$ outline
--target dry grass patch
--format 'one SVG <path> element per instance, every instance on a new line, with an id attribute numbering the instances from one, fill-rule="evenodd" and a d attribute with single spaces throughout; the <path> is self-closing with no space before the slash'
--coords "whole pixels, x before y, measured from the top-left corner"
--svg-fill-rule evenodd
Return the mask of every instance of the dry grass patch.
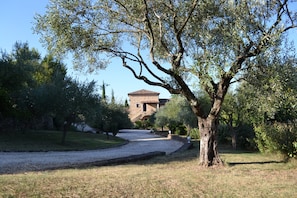
<path id="1" fill-rule="evenodd" d="M 92 167 L 85 169 L 74 169 L 50 171 L 38 172 L 30 172 L 25 174 L 5 175 L 0 175 L 0 197 L 111 197 L 294 197 L 297 193 L 296 187 L 297 185 L 297 162 L 294 160 L 284 164 L 278 156 L 265 156 L 258 154 L 243 153 L 241 154 L 223 154 L 222 157 L 227 163 L 232 162 L 235 164 L 229 166 L 212 168 L 202 168 L 198 166 L 198 161 L 195 155 L 196 151 L 188 151 L 186 152 L 164 157 L 158 157 L 152 160 L 115 166 L 103 167 Z"/>

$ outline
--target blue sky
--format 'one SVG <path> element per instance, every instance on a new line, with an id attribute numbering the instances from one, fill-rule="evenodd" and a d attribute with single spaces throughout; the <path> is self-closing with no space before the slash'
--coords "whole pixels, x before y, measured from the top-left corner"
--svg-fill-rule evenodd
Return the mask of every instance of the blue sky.
<path id="1" fill-rule="evenodd" d="M 9 53 L 11 52 L 15 42 L 28 42 L 29 46 L 38 50 L 43 57 L 46 53 L 46 50 L 39 41 L 39 35 L 33 34 L 33 23 L 35 14 L 41 14 L 45 13 L 45 8 L 49 0 L 1 0 L 0 3 L 0 49 L 4 50 Z M 107 95 L 110 96 L 113 89 L 116 100 L 120 102 L 128 98 L 128 93 L 142 89 L 146 89 L 160 93 L 160 98 L 170 98 L 170 94 L 167 90 L 157 87 L 148 85 L 134 78 L 131 72 L 124 68 L 118 63 L 114 62 L 109 65 L 107 69 L 98 71 L 96 74 L 88 74 L 73 70 L 71 60 L 66 60 L 63 62 L 67 65 L 68 71 L 68 75 L 83 82 L 86 81 L 96 80 L 98 87 L 98 92 L 101 93 L 99 88 L 103 81 L 107 84 L 106 91 Z"/>
<path id="2" fill-rule="evenodd" d="M 31 48 L 36 48 L 44 57 L 46 51 L 39 42 L 39 36 L 33 33 L 32 29 L 33 25 L 34 17 L 36 13 L 41 14 L 45 13 L 45 8 L 49 0 L 1 0 L 0 7 L 0 49 L 4 50 L 10 53 L 15 42 L 27 42 Z M 114 62 L 109 65 L 107 69 L 98 71 L 97 74 L 88 74 L 79 72 L 73 70 L 71 60 L 66 60 L 63 62 L 67 65 L 68 71 L 68 75 L 83 82 L 88 81 L 95 80 L 99 88 L 103 81 L 110 86 L 106 87 L 107 95 L 111 96 L 112 89 L 113 90 L 117 101 L 123 101 L 128 98 L 127 93 L 143 89 L 159 92 L 160 94 L 160 98 L 170 98 L 170 94 L 167 90 L 157 87 L 148 85 L 134 78 L 131 72 L 126 69 L 121 67 L 120 62 Z M 294 31 L 292 38 L 296 41 L 296 29 Z M 101 94 L 101 89 L 97 91 Z"/>

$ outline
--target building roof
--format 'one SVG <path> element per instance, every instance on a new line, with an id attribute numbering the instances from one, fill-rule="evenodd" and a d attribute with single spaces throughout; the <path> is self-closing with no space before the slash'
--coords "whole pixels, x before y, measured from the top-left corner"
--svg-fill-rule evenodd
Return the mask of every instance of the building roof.
<path id="1" fill-rule="evenodd" d="M 164 105 L 171 100 L 169 99 L 159 99 L 159 103 L 160 105 Z"/>
<path id="2" fill-rule="evenodd" d="M 128 97 L 130 95 L 153 95 L 158 96 L 160 93 L 147 90 L 143 89 L 139 90 L 134 92 L 128 93 Z"/>

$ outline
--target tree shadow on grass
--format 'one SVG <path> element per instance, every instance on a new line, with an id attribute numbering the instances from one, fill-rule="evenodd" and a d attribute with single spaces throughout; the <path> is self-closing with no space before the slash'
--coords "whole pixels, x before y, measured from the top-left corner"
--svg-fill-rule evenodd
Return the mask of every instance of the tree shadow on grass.
<path id="1" fill-rule="evenodd" d="M 265 160 L 261 161 L 257 160 L 253 161 L 248 161 L 230 162 L 225 162 L 225 164 L 229 166 L 246 165 L 256 165 L 273 164 L 279 164 L 283 163 L 284 164 L 288 162 L 288 159 L 286 158 L 282 158 L 284 159 L 276 160 Z M 258 152 L 247 150 L 235 150 L 231 148 L 233 147 L 228 146 L 224 146 L 220 149 L 220 153 L 223 154 L 235 154 L 233 155 L 240 154 L 257 154 Z"/>
<path id="2" fill-rule="evenodd" d="M 263 161 L 247 162 L 228 162 L 226 163 L 230 166 L 243 165 L 259 165 L 270 164 L 277 163 L 277 164 L 281 163 L 285 163 L 289 162 L 286 160 L 282 160 L 278 161 L 273 160 L 271 161 Z"/>

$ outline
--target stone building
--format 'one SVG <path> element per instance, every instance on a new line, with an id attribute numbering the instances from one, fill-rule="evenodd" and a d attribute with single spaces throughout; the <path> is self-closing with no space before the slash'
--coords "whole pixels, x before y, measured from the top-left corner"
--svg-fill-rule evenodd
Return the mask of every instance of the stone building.
<path id="1" fill-rule="evenodd" d="M 142 89 L 134 92 L 128 93 L 129 101 L 130 101 L 129 112 L 129 117 L 132 122 L 134 122 L 140 120 L 146 120 L 163 105 L 169 100 L 167 99 L 159 99 L 159 95 L 160 93 Z"/>

